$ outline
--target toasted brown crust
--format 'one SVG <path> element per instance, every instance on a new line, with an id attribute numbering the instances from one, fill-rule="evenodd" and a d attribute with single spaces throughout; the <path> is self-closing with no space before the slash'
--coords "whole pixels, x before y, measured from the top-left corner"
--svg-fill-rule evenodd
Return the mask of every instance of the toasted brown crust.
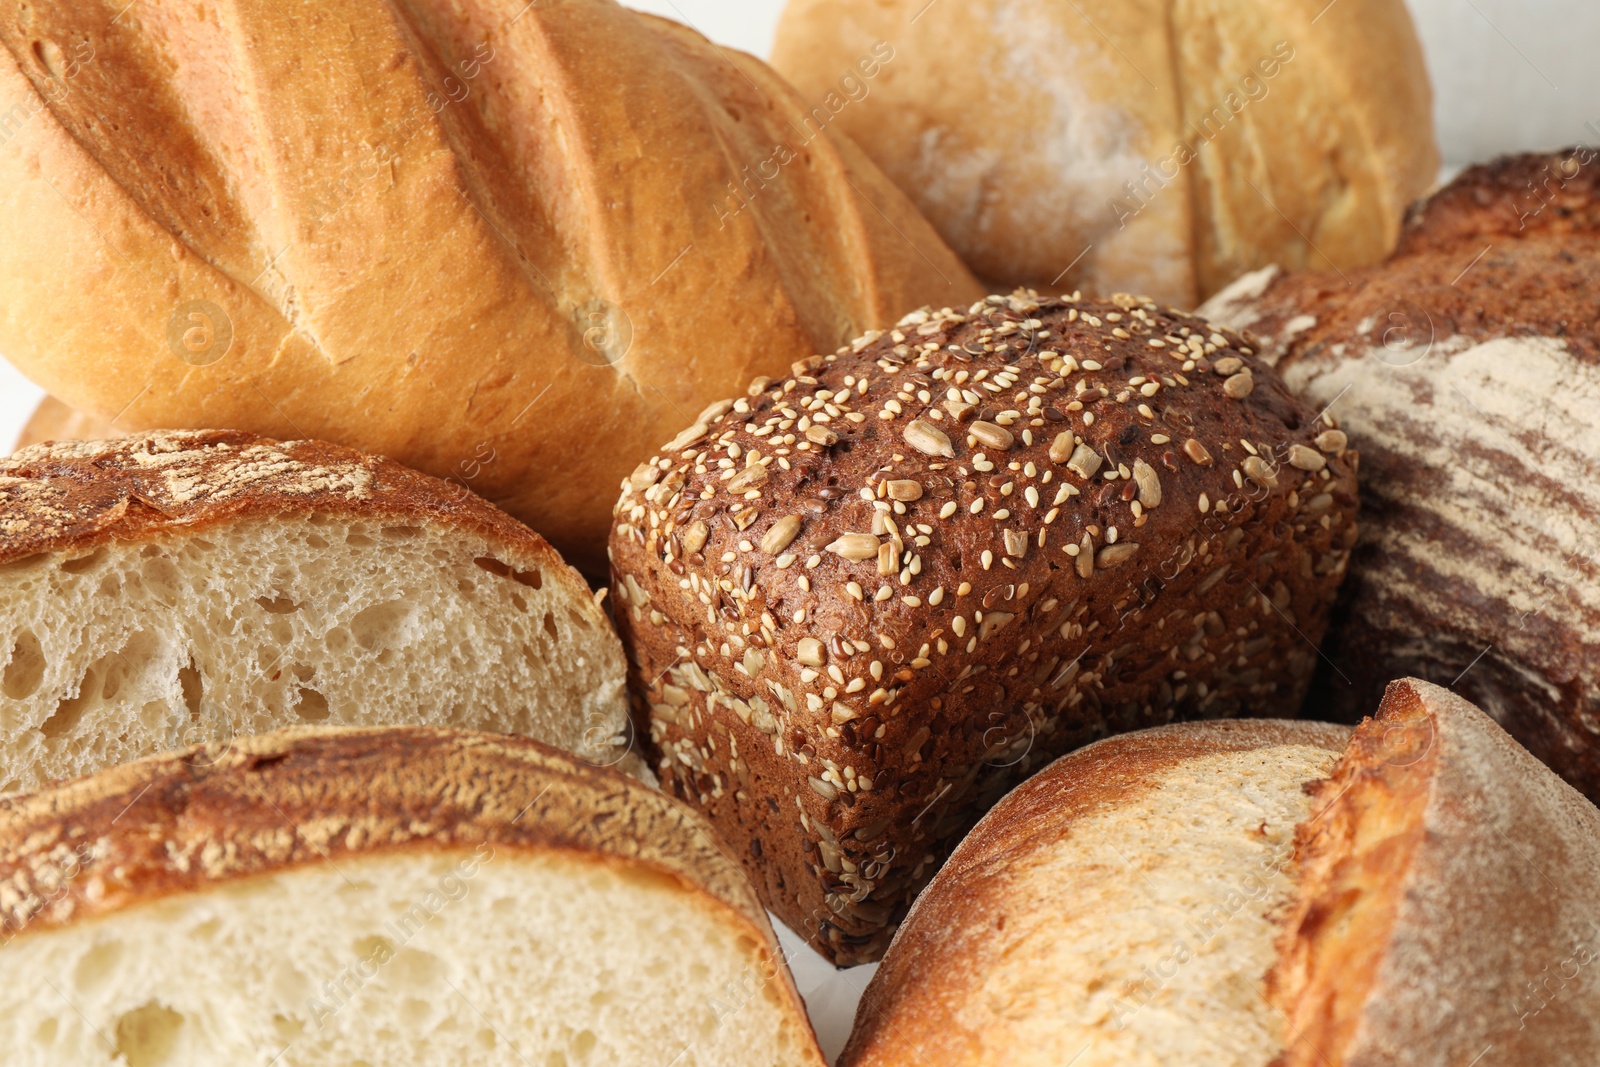
<path id="1" fill-rule="evenodd" d="M 1319 425 L 1237 338 L 1133 297 L 1102 304 L 1016 296 L 958 312 L 917 313 L 892 332 L 806 362 L 785 382 L 758 381 L 746 398 L 712 407 L 661 456 L 641 465 L 624 488 L 611 543 L 617 605 L 639 716 L 647 720 L 665 787 L 701 805 L 739 849 L 768 906 L 838 962 L 875 959 L 919 888 L 981 812 L 1034 767 L 1099 736 L 1180 718 L 1292 712 L 1297 706 L 1354 531 L 1354 453 L 1318 449 Z"/>
<path id="2" fill-rule="evenodd" d="M 91 440 L 115 437 L 120 435 L 116 428 L 104 420 L 77 411 L 54 397 L 46 396 L 39 404 L 19 435 L 14 451 L 46 442 L 60 440 Z"/>
<path id="3" fill-rule="evenodd" d="M 1204 309 L 1254 332 L 1293 388 L 1317 405 L 1330 404 L 1362 454 L 1363 533 L 1325 651 L 1330 664 L 1314 689 L 1321 699 L 1310 712 L 1353 722 L 1376 705 L 1391 678 L 1412 675 L 1449 685 L 1497 719 L 1524 745 L 1590 797 L 1600 797 L 1600 754 L 1591 725 L 1600 715 L 1600 603 L 1591 594 L 1600 578 L 1600 553 L 1586 522 L 1600 504 L 1600 443 L 1591 414 L 1600 397 L 1600 160 L 1591 148 L 1506 158 L 1471 169 L 1412 212 L 1397 254 L 1379 267 L 1339 274 L 1279 274 L 1258 295 L 1220 300 Z"/>
<path id="4" fill-rule="evenodd" d="M 1600 954 L 1600 813 L 1469 702 L 1430 683 L 1406 678 L 1390 685 L 1377 718 L 1365 721 L 1336 773 L 1318 790 L 1331 804 L 1316 826 L 1303 827 L 1296 844 L 1302 879 L 1299 902 L 1287 921 L 1280 965 L 1269 982 L 1271 995 L 1302 1039 L 1284 1055 L 1283 1066 L 1377 1067 L 1399 1063 L 1432 1067 L 1487 1061 L 1525 1064 L 1592 1063 L 1600 1046 L 1600 997 L 1589 971 Z"/>
<path id="5" fill-rule="evenodd" d="M 34 794 L 0 797 L 0 912 L 12 937 L 109 914 L 173 894 L 199 892 L 239 879 L 355 856 L 418 849 L 471 849 L 484 843 L 513 850 L 564 852 L 603 861 L 642 865 L 671 876 L 737 915 L 772 955 L 778 952 L 765 916 L 747 881 L 694 812 L 624 775 L 592 766 L 529 739 L 426 728 L 340 729 L 297 728 L 143 759 Z"/>
<path id="6" fill-rule="evenodd" d="M 819 132 L 801 97 L 759 59 L 716 47 L 691 29 L 604 1 L 339 0 L 297 12 L 237 1 L 215 8 L 169 7 L 134 20 L 109 0 L 42 4 L 0 3 L 0 93 L 21 122 L 0 161 L 0 350 L 31 378 L 74 407 L 130 428 L 229 426 L 275 436 L 316 436 L 378 453 L 439 476 L 454 475 L 543 534 L 590 573 L 600 573 L 609 502 L 593 488 L 614 483 L 689 413 L 740 383 L 886 322 L 925 301 L 975 298 L 978 285 L 911 205 L 831 122 Z M 325 63 L 306 64 L 308 41 Z"/>
<path id="7" fill-rule="evenodd" d="M 915 1048 L 932 1063 L 969 1063 L 958 1055 L 966 1040 L 950 1023 L 970 993 L 970 967 L 988 956 L 994 923 L 1015 907 L 1027 907 L 1027 898 L 1014 892 L 1009 873 L 1021 860 L 1070 835 L 1081 820 L 1108 809 L 1137 809 L 1143 796 L 1170 770 L 1194 758 L 1287 745 L 1312 746 L 1339 753 L 1351 735 L 1349 728 L 1309 722 L 1242 720 L 1172 725 L 1105 739 L 1061 758 L 1011 792 L 974 828 L 917 900 L 863 998 L 850 1041 L 839 1063 L 844 1067 L 923 1062 L 905 1051 Z"/>
<path id="8" fill-rule="evenodd" d="M 0 566 L 46 552 L 79 552 L 113 540 L 140 540 L 164 535 L 196 533 L 223 522 L 321 514 L 356 519 L 428 521 L 472 533 L 496 543 L 521 563 L 536 563 L 570 587 L 575 599 L 587 602 L 597 624 L 602 617 L 581 579 L 542 537 L 461 486 L 425 475 L 377 456 L 319 441 L 280 442 L 238 431 L 209 430 L 143 433 L 107 441 L 57 442 L 30 447 L 0 461 Z"/>

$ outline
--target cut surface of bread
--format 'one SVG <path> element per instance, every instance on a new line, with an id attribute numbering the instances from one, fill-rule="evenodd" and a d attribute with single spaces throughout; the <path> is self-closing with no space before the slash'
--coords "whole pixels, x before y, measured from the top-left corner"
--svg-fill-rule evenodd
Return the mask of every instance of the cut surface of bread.
<path id="1" fill-rule="evenodd" d="M 844 1064 L 1072 1064 L 1076 1067 L 1266 1064 L 1284 1048 L 1282 1016 L 1262 997 L 1262 982 L 1276 959 L 1277 917 L 1295 899 L 1294 829 L 1312 814 L 1312 799 L 1301 786 L 1330 774 L 1348 731 L 1316 724 L 1253 721 L 1175 726 L 1107 740 L 1065 758 L 1009 795 L 966 840 L 915 906 L 864 1001 Z"/>
<path id="2" fill-rule="evenodd" d="M 605 764 L 624 758 L 626 728 L 621 647 L 584 583 L 538 536 L 456 487 L 360 453 L 313 443 L 280 444 L 234 433 L 162 435 L 28 449 L 0 465 L 0 746 L 0 787 L 26 788 L 183 745 L 298 725 L 434 725 L 531 735 Z"/>
<path id="3" fill-rule="evenodd" d="M 7 1064 L 190 1067 L 221 1064 L 286 1067 L 680 1065 L 684 1067 L 821 1067 L 822 1061 L 766 920 L 736 865 L 722 856 L 699 817 L 653 789 L 529 741 L 447 731 L 301 729 L 141 761 L 0 805 L 0 876 L 8 887 L 0 959 L 0 1049 Z"/>

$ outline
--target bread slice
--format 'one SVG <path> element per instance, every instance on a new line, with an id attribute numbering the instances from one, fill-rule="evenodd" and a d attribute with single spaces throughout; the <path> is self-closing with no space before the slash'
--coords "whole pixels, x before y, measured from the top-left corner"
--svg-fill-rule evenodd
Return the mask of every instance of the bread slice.
<path id="1" fill-rule="evenodd" d="M 1243 722 L 1177 726 L 1106 740 L 1059 761 L 1004 799 L 961 846 L 913 907 L 862 1003 L 842 1067 L 969 1064 L 1230 1067 L 1462 1067 L 1493 1048 L 1495 1064 L 1593 1063 L 1600 1059 L 1600 994 L 1590 973 L 1600 919 L 1600 814 L 1469 703 L 1425 682 L 1394 682 L 1379 713 L 1350 735 L 1344 728 L 1308 723 Z"/>
<path id="2" fill-rule="evenodd" d="M 183 745 L 308 723 L 355 725 L 425 724 L 531 735 L 599 763 L 617 762 L 627 750 L 620 642 L 583 581 L 540 537 L 464 489 L 360 452 L 316 442 L 280 443 L 237 432 L 203 431 L 37 446 L 0 461 L 0 779 L 4 789 L 26 788 Z"/>
<path id="3" fill-rule="evenodd" d="M 707 1067 L 820 1067 L 823 1063 L 765 915 L 746 880 L 695 814 L 646 786 L 525 739 L 418 728 L 352 730 L 300 728 L 138 761 L 67 785 L 0 802 L 0 914 L 6 926 L 0 956 L 0 1049 L 10 1067 L 105 1063 L 158 1067 L 225 1064 L 265 1067 L 612 1065 Z"/>

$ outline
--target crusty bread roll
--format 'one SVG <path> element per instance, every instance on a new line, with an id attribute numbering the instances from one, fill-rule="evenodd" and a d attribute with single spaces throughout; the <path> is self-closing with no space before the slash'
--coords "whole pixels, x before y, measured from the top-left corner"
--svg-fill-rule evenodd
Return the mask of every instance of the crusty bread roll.
<path id="1" fill-rule="evenodd" d="M 0 352 L 68 405 L 129 428 L 230 426 L 283 438 L 315 437 L 369 450 L 440 477 L 456 477 L 544 534 L 577 565 L 601 573 L 609 504 L 593 488 L 613 483 L 713 398 L 930 301 L 970 301 L 981 291 L 906 198 L 837 130 L 807 131 L 801 98 L 760 60 L 713 46 L 693 31 L 601 0 L 290 4 L 261 0 L 129 9 L 116 0 L 0 4 L 0 97 L 29 115 L 0 152 Z"/>
<path id="2" fill-rule="evenodd" d="M 607 1064 L 622 1067 L 823 1067 L 770 926 L 747 882 L 696 815 L 647 787 L 525 740 L 424 729 L 297 730 L 148 759 L 34 795 L 0 801 L 1 973 L 6 974 L 0 1038 L 7 1065 L 34 1067 L 116 1062 L 142 1067 L 222 1064 L 297 1067 Z"/>
<path id="3" fill-rule="evenodd" d="M 1427 74 L 1415 32 L 1402 0 L 1343 0 L 1335 5 L 1286 0 L 1080 0 L 984 0 L 931 4 L 923 0 L 790 0 L 778 29 L 773 62 L 820 111 L 838 110 L 837 121 L 910 196 L 969 265 L 996 290 L 1021 285 L 1141 292 L 1188 309 L 1245 270 L 1273 263 L 1346 268 L 1375 261 L 1389 251 L 1406 204 L 1432 186 L 1438 166 Z"/>
<path id="4" fill-rule="evenodd" d="M 1015 296 L 906 317 L 891 333 L 871 335 L 711 409 L 625 482 L 612 539 L 616 618 L 629 654 L 630 683 L 664 787 L 703 807 L 737 848 L 771 910 L 837 963 L 877 958 L 911 900 L 975 819 L 1019 779 L 1058 754 L 1104 735 L 1181 718 L 1295 712 L 1355 533 L 1355 458 L 1235 336 L 1133 297 L 1106 303 Z"/>
<path id="5" fill-rule="evenodd" d="M 1450 686 L 1483 708 L 1533 752 L 1593 799 L 1600 793 L 1600 543 L 1593 521 L 1600 504 L 1600 166 L 1592 148 L 1513 158 L 1473 168 L 1413 212 L 1395 256 L 1379 267 L 1344 274 L 1265 271 L 1241 279 L 1205 308 L 1221 321 L 1254 331 L 1293 388 L 1318 407 L 1329 406 L 1362 452 L 1363 533 L 1317 687 L 1317 714 L 1352 722 L 1394 676 L 1413 675 Z"/>
<path id="6" fill-rule="evenodd" d="M 106 439 L 123 435 L 107 421 L 75 410 L 56 398 L 47 396 L 39 404 L 21 432 L 15 446 L 15 450 L 51 441 L 91 440 Z"/>
<path id="7" fill-rule="evenodd" d="M 1365 721 L 1339 757 L 1346 730 L 1310 722 L 1187 724 L 1109 739 L 1062 759 L 1006 797 L 959 847 L 916 904 L 866 993 L 840 1067 L 948 1067 L 996 1063 L 1085 1067 L 1456 1067 L 1474 1062 L 1576 1065 L 1600 1058 L 1600 996 L 1588 974 L 1600 912 L 1600 814 L 1472 705 L 1429 683 L 1394 682 L 1376 718 Z"/>
<path id="8" fill-rule="evenodd" d="M 317 442 L 280 443 L 233 431 L 142 434 L 114 441 L 37 446 L 0 461 L 0 706 L 7 728 L 0 745 L 0 789 L 27 788 L 166 749 L 307 722 L 348 725 L 425 724 L 528 734 L 605 765 L 625 759 L 627 726 L 622 654 L 614 632 L 581 578 L 539 536 L 464 490 L 372 456 Z"/>

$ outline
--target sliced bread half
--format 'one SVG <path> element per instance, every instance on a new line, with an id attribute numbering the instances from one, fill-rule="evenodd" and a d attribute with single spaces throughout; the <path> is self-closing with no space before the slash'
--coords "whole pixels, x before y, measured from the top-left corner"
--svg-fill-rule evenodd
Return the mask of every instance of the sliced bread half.
<path id="1" fill-rule="evenodd" d="M 133 1067 L 262 1067 L 614 1065 L 618 1067 L 822 1067 L 822 1060 L 770 926 L 748 882 L 696 814 L 645 785 L 524 739 L 415 728 L 352 730 L 302 728 L 144 760 L 36 794 L 0 801 L 0 895 L 0 1054 L 13 1067 L 125 1063 Z"/>
<path id="2" fill-rule="evenodd" d="M 462 487 L 353 450 L 317 442 L 277 442 L 235 432 L 150 433 L 106 442 L 40 444 L 0 463 L 0 789 L 24 788 L 189 744 L 307 723 L 338 725 L 431 725 L 526 734 L 605 764 L 624 758 L 627 731 L 620 643 L 585 583 L 542 538 Z"/>

